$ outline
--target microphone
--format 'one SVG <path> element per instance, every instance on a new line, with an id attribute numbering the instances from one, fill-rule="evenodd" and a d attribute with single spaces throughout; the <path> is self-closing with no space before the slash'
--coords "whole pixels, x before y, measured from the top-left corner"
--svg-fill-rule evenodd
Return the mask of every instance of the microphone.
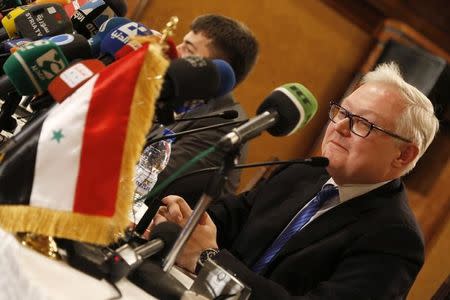
<path id="1" fill-rule="evenodd" d="M 55 3 L 32 5 L 23 13 L 16 17 L 14 21 L 15 23 L 17 33 L 22 37 L 37 40 L 47 36 L 52 36 L 67 33 L 73 33 L 73 26 L 67 14 L 61 5 Z"/>
<path id="2" fill-rule="evenodd" d="M 13 39 L 9 39 L 4 41 L 0 43 L 1 52 L 9 54 L 15 50 L 12 49 L 18 48 L 32 41 L 32 40 L 25 38 L 17 38 Z"/>
<path id="3" fill-rule="evenodd" d="M 127 5 L 126 1 L 122 0 L 91 0 L 79 8 L 74 14 L 71 19 L 75 30 L 86 37 L 89 38 L 93 36 L 98 32 L 100 27 L 104 22 L 113 17 L 118 16 L 122 17 L 126 15 L 127 9 Z"/>
<path id="4" fill-rule="evenodd" d="M 219 113 L 203 116 L 186 118 L 176 119 L 175 122 L 179 122 L 196 120 L 212 118 L 217 118 L 230 119 L 234 119 L 238 117 L 239 115 L 238 111 L 234 110 L 226 110 Z"/>
<path id="5" fill-rule="evenodd" d="M 238 120 L 240 121 L 235 121 L 217 124 L 207 126 L 188 130 L 172 134 L 169 134 L 152 139 L 147 140 L 144 147 L 145 147 L 151 144 L 162 140 L 176 138 L 185 135 L 199 132 L 208 130 L 215 129 L 232 125 L 236 125 L 241 124 L 247 120 Z"/>
<path id="6" fill-rule="evenodd" d="M 14 38 L 18 36 L 16 29 L 15 20 L 19 15 L 23 14 L 28 6 L 23 6 L 21 7 L 19 6 L 10 11 L 7 15 L 2 18 L 2 22 L 3 28 L 0 28 L 0 41 L 6 40 L 6 39 L 10 38 Z"/>
<path id="7" fill-rule="evenodd" d="M 104 64 L 100 61 L 96 59 L 89 59 L 87 60 L 79 61 L 69 66 L 59 74 L 52 80 L 48 86 L 48 91 L 51 96 L 56 102 L 61 103 L 76 90 L 88 80 L 93 76 L 98 73 L 105 68 Z"/>
<path id="8" fill-rule="evenodd" d="M 22 5 L 23 4 L 22 1 L 18 0 L 0 0 L 0 12 L 4 14 L 4 13 L 17 7 Z"/>
<path id="9" fill-rule="evenodd" d="M 91 51 L 91 47 L 87 39 L 83 36 L 79 34 L 63 34 L 59 35 L 53 36 L 47 39 L 53 42 L 58 46 L 59 46 L 68 61 L 72 61 L 78 59 L 90 59 L 93 57 Z"/>
<path id="10" fill-rule="evenodd" d="M 72 1 L 70 0 L 35 0 L 34 3 L 39 4 L 53 3 L 57 3 L 61 5 L 65 5 L 70 3 Z"/>
<path id="11" fill-rule="evenodd" d="M 109 269 L 108 276 L 110 281 L 115 282 L 128 275 L 131 271 L 137 267 L 147 258 L 158 254 L 158 258 L 165 256 L 172 246 L 177 238 L 181 230 L 180 226 L 174 223 L 168 222 L 164 222 L 155 226 L 149 241 L 133 249 L 129 244 L 125 244 L 118 248 L 112 256 L 105 262 Z"/>
<path id="12" fill-rule="evenodd" d="M 175 108 L 181 106 L 186 100 L 201 99 L 208 100 L 228 92 L 234 87 L 235 79 L 233 70 L 229 64 L 222 60 L 209 60 L 205 58 L 194 56 L 172 60 L 165 75 L 163 84 L 160 95 L 158 99 L 156 110 L 158 121 L 163 124 L 169 124 L 173 122 L 173 112 Z"/>
<path id="13" fill-rule="evenodd" d="M 133 41 L 130 41 L 126 44 L 114 54 L 115 60 L 117 60 L 138 49 L 143 46 L 142 45 L 139 41 L 131 40 Z M 163 46 L 163 51 L 165 55 L 169 60 L 173 60 L 178 58 L 178 53 L 176 49 L 176 45 L 171 37 L 167 37 L 166 41 L 165 42 L 165 46 Z M 153 34 L 157 36 L 161 34 L 153 30 L 151 30 Z"/>
<path id="14" fill-rule="evenodd" d="M 93 56 L 98 57 L 100 53 L 100 48 L 103 38 L 113 30 L 122 25 L 131 22 L 131 20 L 127 18 L 123 17 L 114 17 L 110 19 L 109 19 L 102 24 L 96 34 L 88 40 L 91 46 Z"/>
<path id="15" fill-rule="evenodd" d="M 272 136 L 286 136 L 291 134 L 308 123 L 316 113 L 318 106 L 317 101 L 310 91 L 302 85 L 297 83 L 288 83 L 274 90 L 263 102 L 257 110 L 257 116 L 251 119 L 246 123 L 235 129 L 220 140 L 216 147 L 229 151 L 237 145 L 241 144 L 259 135 L 266 129 Z"/>
<path id="16" fill-rule="evenodd" d="M 107 64 L 112 62 L 114 60 L 116 52 L 125 46 L 129 41 L 131 37 L 138 36 L 145 36 L 153 34 L 151 30 L 144 25 L 140 23 L 136 22 L 129 22 L 112 30 L 105 36 L 101 42 L 100 47 L 100 53 L 105 55 L 100 59 Z"/>
<path id="17" fill-rule="evenodd" d="M 11 83 L 20 95 L 40 95 L 44 93 L 52 79 L 64 69 L 68 66 L 68 62 L 61 50 L 55 43 L 47 40 L 40 40 L 27 44 L 12 54 L 5 62 L 3 68 L 8 78 L 3 77 L 1 81 L 1 86 L 0 90 L 7 89 L 11 90 Z"/>

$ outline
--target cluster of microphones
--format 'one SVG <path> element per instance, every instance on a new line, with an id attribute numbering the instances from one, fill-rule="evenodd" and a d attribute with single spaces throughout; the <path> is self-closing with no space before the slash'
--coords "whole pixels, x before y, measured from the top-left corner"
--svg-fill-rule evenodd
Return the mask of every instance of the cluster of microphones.
<path id="1" fill-rule="evenodd" d="M 137 50 L 139 44 L 132 42 L 135 36 L 161 36 L 158 32 L 149 28 L 143 24 L 126 18 L 127 4 L 125 0 L 92 0 L 88 1 L 52 0 L 0 0 L 0 15 L 2 27 L 0 29 L 0 98 L 3 102 L 0 112 L 0 130 L 14 132 L 18 124 L 13 115 L 20 103 L 25 100 L 36 114 L 62 102 L 84 83 L 112 63 Z M 173 111 L 187 100 L 200 99 L 206 100 L 222 96 L 232 91 L 236 83 L 234 72 L 228 63 L 219 59 L 212 60 L 198 57 L 178 58 L 175 44 L 169 37 L 166 41 L 165 54 L 170 63 L 165 75 L 160 95 L 156 102 L 157 122 L 164 124 L 173 122 Z M 218 147 L 225 151 L 231 151 L 238 146 L 259 135 L 266 130 L 274 136 L 285 136 L 291 134 L 304 125 L 313 117 L 317 109 L 317 102 L 313 95 L 303 86 L 297 83 L 289 83 L 274 89 L 257 109 L 257 116 L 238 126 L 218 141 Z M 119 248 L 98 265 L 112 281 L 117 281 L 143 262 L 145 258 L 172 246 L 181 229 L 170 227 L 157 231 L 157 238 L 134 248 L 127 244 Z M 237 118 L 237 111 L 225 111 L 210 117 Z M 328 164 L 326 159 L 298 161 L 321 166 Z M 145 229 L 148 224 L 140 225 Z"/>
<path id="2" fill-rule="evenodd" d="M 0 34 L 0 99 L 4 101 L 0 113 L 0 130 L 12 132 L 16 129 L 17 123 L 13 116 L 20 102 L 29 104 L 32 110 L 38 113 L 43 109 L 63 101 L 90 78 L 114 62 L 136 50 L 141 45 L 131 42 L 131 38 L 138 36 L 159 36 L 160 34 L 144 25 L 124 17 L 127 10 L 126 0 L 61 1 L 39 0 L 29 3 L 24 3 L 20 0 L 0 0 L 0 11 L 2 15 Z M 211 60 L 196 58 L 178 59 L 175 45 L 170 37 L 165 41 L 167 46 L 165 51 L 166 57 L 172 61 L 166 73 L 159 101 L 158 111 L 162 123 L 171 123 L 171 112 L 185 100 L 216 97 L 227 93 L 235 86 L 235 78 L 232 68 L 222 60 Z M 69 81 L 66 78 L 76 78 Z"/>

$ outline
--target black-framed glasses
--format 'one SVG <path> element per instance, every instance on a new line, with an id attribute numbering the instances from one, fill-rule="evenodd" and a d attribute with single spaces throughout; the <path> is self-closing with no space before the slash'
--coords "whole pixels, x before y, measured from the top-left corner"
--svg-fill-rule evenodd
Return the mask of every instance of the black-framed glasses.
<path id="1" fill-rule="evenodd" d="M 329 118 L 334 124 L 348 117 L 349 121 L 350 131 L 359 136 L 363 138 L 367 137 L 374 128 L 386 134 L 403 141 L 409 143 L 413 142 L 411 140 L 403 137 L 383 128 L 378 126 L 364 118 L 360 116 L 353 114 L 333 101 L 331 101 L 330 104 L 329 114 Z"/>

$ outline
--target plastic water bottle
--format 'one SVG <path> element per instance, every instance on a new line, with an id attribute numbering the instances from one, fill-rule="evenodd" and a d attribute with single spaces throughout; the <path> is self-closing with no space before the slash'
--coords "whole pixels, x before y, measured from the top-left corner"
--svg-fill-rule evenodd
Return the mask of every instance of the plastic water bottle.
<path id="1" fill-rule="evenodd" d="M 174 138 L 162 140 L 151 144 L 144 149 L 140 157 L 140 159 L 136 167 L 135 181 L 136 185 L 136 189 L 134 195 L 133 216 L 130 216 L 132 221 L 138 221 L 145 212 L 147 208 L 144 202 L 146 193 L 149 193 L 156 183 L 158 178 L 158 174 L 167 166 L 170 157 L 171 149 L 171 144 L 175 139 Z M 163 134 L 164 136 L 174 134 L 170 129 L 164 129 Z"/>

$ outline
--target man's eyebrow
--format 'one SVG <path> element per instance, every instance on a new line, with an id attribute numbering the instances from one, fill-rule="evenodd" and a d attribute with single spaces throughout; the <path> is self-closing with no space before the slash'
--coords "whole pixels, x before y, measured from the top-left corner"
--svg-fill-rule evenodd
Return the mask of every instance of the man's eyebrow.
<path id="1" fill-rule="evenodd" d="M 186 39 L 184 41 L 185 45 L 186 44 L 193 48 L 195 50 L 197 50 L 195 45 L 190 41 Z"/>

